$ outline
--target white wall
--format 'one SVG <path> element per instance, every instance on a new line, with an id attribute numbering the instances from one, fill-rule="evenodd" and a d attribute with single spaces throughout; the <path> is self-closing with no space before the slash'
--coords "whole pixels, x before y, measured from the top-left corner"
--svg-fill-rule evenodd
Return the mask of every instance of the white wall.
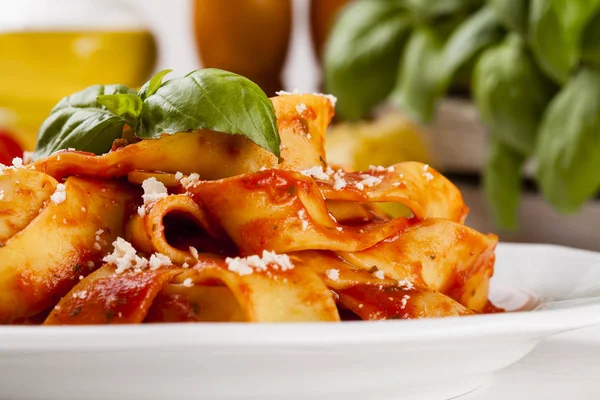
<path id="1" fill-rule="evenodd" d="M 142 15 L 153 29 L 159 43 L 160 53 L 157 69 L 172 68 L 176 74 L 180 75 L 198 68 L 200 64 L 194 42 L 193 29 L 192 2 L 188 0 L 126 0 L 139 10 Z M 319 75 L 309 36 L 308 21 L 308 0 L 295 0 L 294 9 L 294 28 L 284 75 L 285 90 L 298 89 L 303 92 L 312 92 L 316 90 Z M 227 1 L 225 0 L 212 0 L 216 1 Z"/>

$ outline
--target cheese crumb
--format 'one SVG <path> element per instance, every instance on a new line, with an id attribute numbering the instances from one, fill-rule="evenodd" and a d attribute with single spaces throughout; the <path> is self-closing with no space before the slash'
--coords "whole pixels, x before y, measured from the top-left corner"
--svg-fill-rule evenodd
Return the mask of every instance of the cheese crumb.
<path id="1" fill-rule="evenodd" d="M 285 254 L 278 254 L 265 250 L 264 249 L 262 256 L 254 255 L 243 258 L 238 257 L 232 258 L 226 258 L 226 262 L 230 271 L 235 272 L 242 276 L 252 274 L 255 270 L 262 271 L 266 271 L 270 265 L 272 269 L 284 271 L 293 269 L 294 267 L 289 257 Z"/>
<path id="2" fill-rule="evenodd" d="M 308 169 L 301 171 L 300 171 L 303 175 L 326 181 L 330 179 L 329 175 L 325 173 L 325 172 L 322 167 L 318 166 L 315 166 Z"/>
<path id="3" fill-rule="evenodd" d="M 342 227 L 336 227 L 336 230 L 341 232 L 343 229 Z"/>
<path id="4" fill-rule="evenodd" d="M 301 221 L 302 221 L 302 227 L 303 231 L 307 231 L 305 230 L 307 229 L 309 224 L 307 220 L 306 219 L 306 213 L 304 209 L 302 209 L 298 211 L 298 216 Z"/>
<path id="5" fill-rule="evenodd" d="M 64 184 L 60 183 L 56 186 L 55 192 L 50 196 L 51 201 L 56 204 L 60 204 L 66 200 L 66 194 L 65 190 L 66 188 Z"/>
<path id="6" fill-rule="evenodd" d="M 183 286 L 187 287 L 191 287 L 195 285 L 194 284 L 191 278 L 186 278 L 183 282 Z"/>
<path id="7" fill-rule="evenodd" d="M 372 273 L 372 274 L 375 278 L 379 279 L 383 279 L 385 278 L 385 274 L 383 270 L 378 270 Z"/>
<path id="8" fill-rule="evenodd" d="M 305 104 L 303 103 L 299 103 L 301 104 L 297 104 L 295 108 L 298 113 L 298 114 L 302 114 L 303 112 L 307 110 L 307 108 Z"/>
<path id="9" fill-rule="evenodd" d="M 139 206 L 137 210 L 138 214 L 140 217 L 144 217 L 146 214 L 146 208 L 143 204 L 142 206 Z"/>
<path id="10" fill-rule="evenodd" d="M 429 171 L 429 166 L 430 165 L 426 164 L 422 167 L 423 172 L 423 176 L 425 177 L 427 181 L 430 181 L 434 179 L 434 175 L 430 172 Z"/>
<path id="11" fill-rule="evenodd" d="M 405 308 L 407 304 L 408 299 L 410 299 L 410 296 L 405 294 L 401 300 L 401 309 L 405 309 Z"/>
<path id="12" fill-rule="evenodd" d="M 143 181 L 142 186 L 144 193 L 142 196 L 145 205 L 159 200 L 168 196 L 168 192 L 166 186 L 162 182 L 158 181 L 154 176 Z M 138 211 L 139 214 L 139 208 Z"/>
<path id="13" fill-rule="evenodd" d="M 72 294 L 73 299 L 74 298 L 85 299 L 87 296 L 87 290 L 81 290 L 83 291 L 76 292 Z"/>
<path id="14" fill-rule="evenodd" d="M 194 247 L 193 246 L 189 246 L 189 250 L 192 256 L 197 260 L 198 260 L 199 256 L 198 250 Z"/>
<path id="15" fill-rule="evenodd" d="M 314 95 L 326 98 L 327 99 L 331 102 L 332 106 L 335 107 L 337 102 L 337 98 L 334 96 L 330 94 L 328 94 L 318 93 L 316 92 L 312 94 Z"/>
<path id="16" fill-rule="evenodd" d="M 79 277 L 79 280 L 83 280 L 84 278 L 83 274 L 82 276 L 81 274 Z"/>
<path id="17" fill-rule="evenodd" d="M 333 281 L 338 281 L 339 279 L 339 270 L 335 269 L 330 269 L 326 271 L 326 274 L 327 278 Z"/>
<path id="18" fill-rule="evenodd" d="M 182 264 L 182 268 L 189 268 L 189 264 L 186 262 L 185 262 Z"/>
<path id="19" fill-rule="evenodd" d="M 182 178 L 180 181 L 184 188 L 186 188 L 186 189 L 194 184 L 200 180 L 200 175 L 196 173 L 192 173 L 186 178 Z"/>
<path id="20" fill-rule="evenodd" d="M 358 183 L 356 184 L 357 188 L 359 184 L 364 185 L 361 190 L 365 187 L 364 186 L 371 187 L 379 184 L 382 182 L 382 178 L 369 175 L 365 174 L 363 174 L 359 176 L 363 179 Z"/>
<path id="21" fill-rule="evenodd" d="M 414 288 L 414 287 L 413 283 L 409 280 L 405 278 L 403 279 L 398 281 L 398 285 L 402 288 L 408 290 L 410 290 Z"/>
<path id="22" fill-rule="evenodd" d="M 294 89 L 292 92 L 282 91 L 284 90 L 278 91 L 276 91 L 276 95 L 280 96 L 287 95 L 296 95 L 301 94 L 298 89 Z"/>
<path id="23" fill-rule="evenodd" d="M 180 172 L 176 172 L 175 177 L 176 180 L 179 181 L 183 178 L 183 174 Z"/>
<path id="24" fill-rule="evenodd" d="M 12 165 L 16 168 L 22 168 L 23 166 L 23 162 L 22 158 L 18 157 L 14 157 L 12 161 Z"/>
<path id="25" fill-rule="evenodd" d="M 171 266 L 172 264 L 172 260 L 167 256 L 160 253 L 154 253 L 150 258 L 148 262 L 148 265 L 152 271 L 160 268 L 164 266 Z"/>
<path id="26" fill-rule="evenodd" d="M 126 270 L 131 269 L 140 269 L 145 268 L 148 264 L 148 260 L 138 256 L 136 251 L 130 243 L 120 237 L 118 237 L 113 243 L 114 248 L 113 253 L 106 256 L 103 259 L 106 263 L 115 264 L 117 268 L 115 272 L 118 274 L 122 273 Z"/>

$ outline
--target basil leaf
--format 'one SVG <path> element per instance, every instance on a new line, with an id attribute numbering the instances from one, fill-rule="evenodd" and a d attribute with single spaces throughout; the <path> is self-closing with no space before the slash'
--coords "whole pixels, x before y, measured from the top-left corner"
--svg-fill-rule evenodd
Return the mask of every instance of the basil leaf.
<path id="1" fill-rule="evenodd" d="M 462 67 L 477 56 L 483 49 L 499 41 L 502 37 L 504 33 L 497 15 L 493 8 L 488 6 L 481 9 L 466 20 L 453 33 L 444 49 L 444 64 L 446 79 L 450 80 L 457 72 Z"/>
<path id="2" fill-rule="evenodd" d="M 452 15 L 472 9 L 481 5 L 482 1 L 472 0 L 405 0 L 404 3 L 406 7 L 416 19 L 422 22 L 430 22 L 438 18 Z"/>
<path id="3" fill-rule="evenodd" d="M 598 10 L 593 17 L 589 20 L 585 29 L 582 35 L 581 47 L 582 49 L 582 59 L 584 63 L 600 68 L 600 10 Z"/>
<path id="4" fill-rule="evenodd" d="M 162 84 L 165 76 L 173 70 L 169 69 L 166 69 L 159 72 L 147 82 L 142 86 L 138 94 L 138 95 L 143 101 L 149 96 L 155 93 L 159 88 Z"/>
<path id="5" fill-rule="evenodd" d="M 113 140 L 121 136 L 125 120 L 113 114 L 105 107 L 97 103 L 96 98 L 101 95 L 132 94 L 131 90 L 123 85 L 95 85 L 64 98 L 54 107 L 49 116 L 44 122 L 39 130 L 36 148 L 34 154 L 34 160 L 48 156 L 57 151 L 72 148 L 97 154 L 102 154 L 110 150 Z"/>
<path id="6" fill-rule="evenodd" d="M 97 97 L 97 102 L 102 105 L 111 112 L 116 115 L 124 118 L 130 126 L 134 128 L 137 124 L 137 119 L 141 113 L 143 104 L 141 98 L 136 94 L 131 94 L 121 94 L 101 95 Z"/>
<path id="7" fill-rule="evenodd" d="M 530 43 L 534 53 L 542 69 L 558 83 L 565 83 L 570 73 L 577 66 L 580 59 L 580 50 L 581 34 L 588 21 L 600 5 L 600 0 L 532 0 L 530 18 Z"/>
<path id="8" fill-rule="evenodd" d="M 496 223 L 500 228 L 508 230 L 516 230 L 518 227 L 518 214 L 519 202 L 522 189 L 521 173 L 526 157 L 510 148 L 494 138 L 492 134 L 492 141 L 489 146 L 483 181 L 484 190 L 491 213 Z"/>
<path id="9" fill-rule="evenodd" d="M 545 196 L 556 208 L 564 212 L 575 212 L 591 197 L 600 191 L 600 133 L 600 72 L 584 68 L 565 85 L 548 107 L 541 125 L 536 151 L 537 163 L 536 177 Z"/>
<path id="10" fill-rule="evenodd" d="M 500 141 L 525 155 L 531 154 L 534 148 L 538 126 L 545 109 L 555 92 L 554 86 L 538 69 L 527 49 L 525 44 L 517 34 L 511 34 L 506 40 L 496 47 L 486 50 L 480 58 L 475 68 L 473 78 L 473 91 L 474 99 L 482 121 L 495 133 Z"/>
<path id="11" fill-rule="evenodd" d="M 190 73 L 184 77 L 170 80 L 162 84 L 158 90 L 143 101 L 143 108 L 136 131 L 137 136 L 145 139 L 158 138 L 165 133 L 170 134 L 183 131 L 208 129 L 230 134 L 237 134 L 245 136 L 260 146 L 280 157 L 280 138 L 278 132 L 274 108 L 266 94 L 254 83 L 248 79 L 233 73 L 216 69 L 202 69 Z"/>
<path id="12" fill-rule="evenodd" d="M 496 12 L 498 17 L 507 28 L 520 34 L 521 36 L 526 37 L 528 32 L 529 14 L 530 0 L 490 0 L 489 2 Z"/>
<path id="13" fill-rule="evenodd" d="M 349 120 L 358 120 L 388 96 L 394 86 L 400 58 L 410 27 L 408 16 L 396 2 L 363 0 L 352 3 L 342 10 L 325 46 L 324 63 L 326 90 L 338 98 L 336 110 L 340 115 Z"/>
<path id="14" fill-rule="evenodd" d="M 415 119 L 424 122 L 430 121 L 433 116 L 436 102 L 443 93 L 445 78 L 443 64 L 443 55 L 444 42 L 441 36 L 429 28 L 421 27 L 414 31 L 409 40 L 403 56 L 399 79 L 391 98 L 394 102 Z"/>

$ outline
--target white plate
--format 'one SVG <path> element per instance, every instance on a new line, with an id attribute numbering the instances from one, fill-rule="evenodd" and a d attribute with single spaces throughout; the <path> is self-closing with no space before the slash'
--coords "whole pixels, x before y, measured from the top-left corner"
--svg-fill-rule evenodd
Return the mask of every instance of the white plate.
<path id="1" fill-rule="evenodd" d="M 381 399 L 447 399 L 471 391 L 486 381 L 492 372 L 514 363 L 532 350 L 544 337 L 560 332 L 600 323 L 600 254 L 553 246 L 501 244 L 498 249 L 498 259 L 490 297 L 500 305 L 515 309 L 536 309 L 532 311 L 431 320 L 297 324 L 179 324 L 107 327 L 0 327 L 0 399 L 146 399 L 253 399 L 257 400 L 312 399 L 376 400 Z"/>

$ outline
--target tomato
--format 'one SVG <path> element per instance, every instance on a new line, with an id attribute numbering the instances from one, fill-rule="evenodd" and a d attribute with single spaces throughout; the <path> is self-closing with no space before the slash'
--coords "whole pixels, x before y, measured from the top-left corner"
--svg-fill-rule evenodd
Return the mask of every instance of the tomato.
<path id="1" fill-rule="evenodd" d="M 17 141 L 6 131 L 0 129 L 0 164 L 10 165 L 15 157 L 23 157 L 23 150 Z"/>

